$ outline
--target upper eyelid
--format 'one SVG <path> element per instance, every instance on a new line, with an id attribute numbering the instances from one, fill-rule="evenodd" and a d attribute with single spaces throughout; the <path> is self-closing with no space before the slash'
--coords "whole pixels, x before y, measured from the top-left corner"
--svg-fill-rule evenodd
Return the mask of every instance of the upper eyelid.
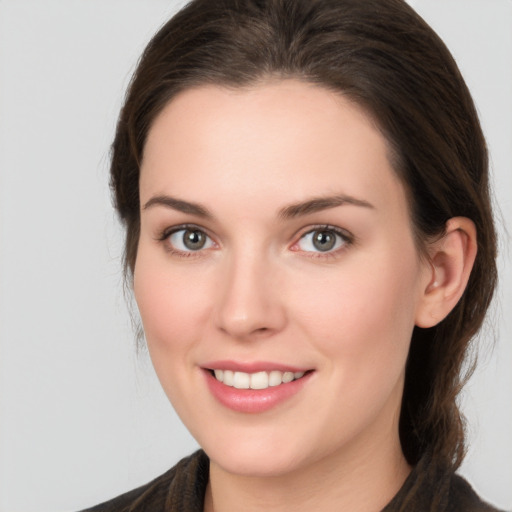
<path id="1" fill-rule="evenodd" d="M 340 227 L 328 224 L 317 224 L 305 226 L 295 232 L 291 237 L 292 241 L 291 246 L 297 244 L 300 239 L 306 235 L 315 231 L 324 230 L 329 230 L 334 232 L 350 243 L 354 243 L 356 237 L 349 231 Z M 204 232 L 216 245 L 221 246 L 216 236 L 212 234 L 210 230 L 204 227 L 194 223 L 183 223 L 176 225 L 167 227 L 161 231 L 157 239 L 163 241 L 169 237 L 172 234 L 182 230 L 194 229 Z"/>
<path id="2" fill-rule="evenodd" d="M 155 239 L 160 244 L 162 244 L 165 250 L 176 255 L 191 257 L 189 256 L 199 257 L 204 252 L 213 248 L 218 248 L 218 244 L 214 237 L 211 236 L 205 228 L 191 223 L 186 223 L 184 224 L 170 226 L 160 231 Z M 196 250 L 187 250 L 185 251 L 174 246 L 174 244 L 169 240 L 172 235 L 181 231 L 188 231 L 186 230 L 202 231 L 212 243 L 214 247 L 203 247 Z"/>
<path id="3" fill-rule="evenodd" d="M 201 231 L 206 234 L 209 238 L 214 239 L 209 230 L 203 227 L 193 223 L 184 223 L 177 225 L 168 227 L 164 229 L 160 232 L 159 239 L 163 240 L 167 238 L 172 234 L 184 230 L 196 230 Z"/>
<path id="4" fill-rule="evenodd" d="M 298 230 L 294 236 L 297 240 L 293 243 L 295 244 L 299 239 L 308 234 L 317 231 L 325 230 L 326 231 L 332 231 L 334 232 L 343 238 L 352 241 L 355 239 L 355 236 L 349 231 L 343 228 L 337 226 L 326 224 L 319 224 L 305 227 Z"/>
<path id="5" fill-rule="evenodd" d="M 305 255 L 311 258 L 333 258 L 339 255 L 350 247 L 354 246 L 357 242 L 357 238 L 349 231 L 345 229 L 336 226 L 323 224 L 324 225 L 310 226 L 300 231 L 298 235 L 295 235 L 294 242 L 289 247 L 290 250 L 296 252 L 301 252 Z M 333 232 L 342 239 L 342 246 L 336 249 L 323 252 L 319 251 L 302 251 L 299 249 L 293 249 L 293 247 L 297 246 L 304 237 L 316 231 L 321 231 L 324 230 Z"/>

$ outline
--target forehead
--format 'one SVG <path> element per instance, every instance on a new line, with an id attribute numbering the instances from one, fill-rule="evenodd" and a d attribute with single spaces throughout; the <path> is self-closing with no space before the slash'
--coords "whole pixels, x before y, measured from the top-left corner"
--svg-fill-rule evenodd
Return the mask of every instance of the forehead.
<path id="1" fill-rule="evenodd" d="M 194 199 L 202 202 L 212 198 L 212 192 L 218 197 L 241 198 L 241 203 L 257 195 L 276 201 L 297 200 L 316 194 L 346 193 L 379 204 L 403 195 L 402 187 L 390 163 L 387 143 L 371 118 L 357 105 L 341 95 L 318 86 L 294 80 L 284 80 L 264 83 L 249 88 L 231 89 L 215 86 L 204 86 L 186 90 L 172 100 L 156 118 L 147 138 L 141 172 L 141 199 L 155 193 L 194 194 Z"/>

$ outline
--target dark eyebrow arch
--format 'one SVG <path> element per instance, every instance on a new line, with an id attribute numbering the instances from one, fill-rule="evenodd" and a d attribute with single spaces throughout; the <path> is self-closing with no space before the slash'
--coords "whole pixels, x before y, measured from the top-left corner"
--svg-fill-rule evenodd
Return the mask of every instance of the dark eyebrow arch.
<path id="1" fill-rule="evenodd" d="M 203 218 L 210 219 L 214 218 L 207 208 L 199 204 L 182 200 L 165 195 L 161 195 L 159 196 L 155 196 L 148 200 L 143 207 L 143 211 L 154 206 L 162 206 L 179 211 L 183 213 L 195 215 Z"/>
<path id="2" fill-rule="evenodd" d="M 281 219 L 285 220 L 307 215 L 328 209 L 340 206 L 347 204 L 371 209 L 375 209 L 373 205 L 365 200 L 357 199 L 347 195 L 341 194 L 337 195 L 324 197 L 317 197 L 298 203 L 287 206 L 280 210 L 278 215 Z"/>

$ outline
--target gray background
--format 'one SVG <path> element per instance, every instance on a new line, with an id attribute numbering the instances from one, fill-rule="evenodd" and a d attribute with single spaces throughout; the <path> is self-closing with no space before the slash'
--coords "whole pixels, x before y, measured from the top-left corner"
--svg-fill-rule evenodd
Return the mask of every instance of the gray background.
<path id="1" fill-rule="evenodd" d="M 173 412 L 158 385 L 146 354 L 136 354 L 132 329 L 124 298 L 120 266 L 121 236 L 108 196 L 108 150 L 122 96 L 137 58 L 149 38 L 181 2 L 158 0 L 0 0 L 0 512 L 71 511 L 99 502 L 141 484 L 159 474 L 196 446 Z M 445 40 L 458 61 L 474 95 L 490 145 L 497 202 L 501 209 L 500 231 L 512 230 L 512 5 L 510 0 L 417 0 L 411 2 Z M 471 446 L 462 472 L 485 498 L 504 508 L 512 508 L 512 266 L 509 241 L 501 237 L 501 284 L 496 307 L 482 344 L 480 368 L 461 398 L 470 423 Z"/>

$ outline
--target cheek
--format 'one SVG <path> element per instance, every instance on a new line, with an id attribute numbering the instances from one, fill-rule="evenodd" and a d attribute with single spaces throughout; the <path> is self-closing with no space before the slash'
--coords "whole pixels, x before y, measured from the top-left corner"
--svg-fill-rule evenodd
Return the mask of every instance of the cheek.
<path id="1" fill-rule="evenodd" d="M 325 280 L 319 287 L 315 287 L 316 293 L 307 300 L 307 293 L 303 293 L 304 301 L 297 305 L 297 318 L 301 318 L 301 330 L 306 332 L 311 346 L 318 352 L 323 354 L 323 368 L 330 377 L 336 392 L 333 407 L 340 410 L 339 422 L 343 422 L 346 411 L 351 411 L 363 421 L 369 421 L 380 413 L 385 404 L 393 403 L 390 410 L 396 411 L 401 398 L 404 372 L 414 323 L 413 288 L 415 273 L 413 267 L 402 266 L 400 273 L 386 265 L 387 272 L 374 261 L 372 266 L 353 267 L 348 275 L 342 272 Z M 318 396 L 318 404 L 324 398 Z"/>
<path id="2" fill-rule="evenodd" d="M 134 293 L 142 321 L 150 357 L 159 380 L 169 400 L 185 422 L 189 411 L 188 404 L 194 403 L 194 396 L 190 394 L 192 387 L 183 385 L 194 378 L 194 352 L 204 334 L 204 322 L 199 321 L 201 316 L 208 317 L 208 308 L 205 298 L 207 296 L 204 279 L 198 279 L 194 274 L 181 271 L 169 263 L 167 259 L 149 251 L 146 255 L 143 248 L 139 253 L 134 273 Z"/>
<path id="3" fill-rule="evenodd" d="M 407 353 L 414 324 L 418 268 L 415 257 L 397 260 L 396 255 L 381 253 L 380 258 L 361 258 L 353 264 L 342 266 L 335 272 L 329 272 L 322 278 L 303 282 L 304 288 L 294 295 L 301 298 L 296 303 L 297 312 L 296 316 L 302 324 L 304 330 L 309 331 L 309 338 L 331 357 L 350 357 L 353 362 L 360 361 L 362 366 L 371 361 L 386 360 L 389 364 L 396 359 L 401 365 Z"/>
<path id="4" fill-rule="evenodd" d="M 191 340 L 199 339 L 199 318 L 207 313 L 208 306 L 206 298 L 205 282 L 198 273 L 181 272 L 162 258 L 147 257 L 142 248 L 134 272 L 134 293 L 141 317 L 146 337 L 150 351 L 177 351 L 191 344 Z"/>

